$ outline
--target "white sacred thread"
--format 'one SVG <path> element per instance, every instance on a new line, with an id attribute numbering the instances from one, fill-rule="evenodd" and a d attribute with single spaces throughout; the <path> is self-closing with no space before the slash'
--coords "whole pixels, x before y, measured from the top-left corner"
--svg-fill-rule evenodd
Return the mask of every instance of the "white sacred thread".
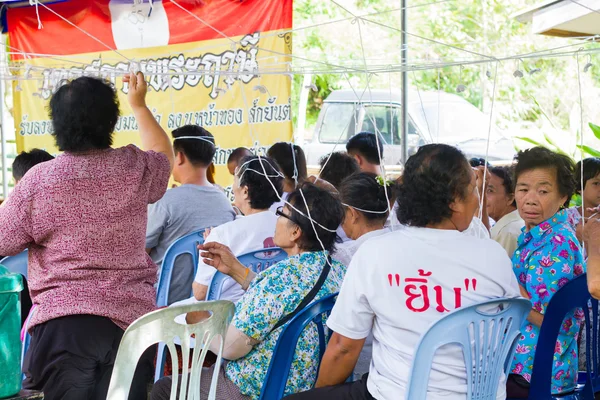
<path id="1" fill-rule="evenodd" d="M 182 136 L 174 138 L 174 141 L 180 139 L 192 139 L 201 140 L 209 143 L 213 145 L 214 146 L 215 145 L 214 140 L 214 138 L 207 137 L 201 136 Z"/>

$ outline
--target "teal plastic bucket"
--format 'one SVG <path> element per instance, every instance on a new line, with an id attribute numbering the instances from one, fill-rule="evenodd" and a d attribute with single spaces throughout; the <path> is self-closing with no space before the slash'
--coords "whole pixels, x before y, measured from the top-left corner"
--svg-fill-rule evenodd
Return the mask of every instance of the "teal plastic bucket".
<path id="1" fill-rule="evenodd" d="M 12 397 L 20 392 L 22 380 L 21 363 L 21 343 L 20 339 L 21 319 L 20 292 L 24 289 L 21 274 L 10 273 L 4 266 L 0 265 L 0 398 Z"/>

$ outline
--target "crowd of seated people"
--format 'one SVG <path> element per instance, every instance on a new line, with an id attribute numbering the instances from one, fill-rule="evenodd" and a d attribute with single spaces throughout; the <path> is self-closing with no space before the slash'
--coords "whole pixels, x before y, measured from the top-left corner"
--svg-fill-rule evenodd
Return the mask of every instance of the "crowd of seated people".
<path id="1" fill-rule="evenodd" d="M 473 164 L 456 148 L 442 144 L 424 145 L 408 160 L 398 181 L 385 178 L 382 141 L 375 133 L 362 132 L 349 139 L 345 149 L 322 157 L 319 176 L 309 176 L 302 147 L 286 142 L 275 143 L 262 157 L 243 147 L 233 150 L 226 164 L 233 178 L 233 204 L 215 183 L 215 136 L 200 126 L 183 126 L 166 135 L 145 105 L 146 83 L 142 74 L 126 76 L 129 87 L 128 100 L 140 127 L 141 147 L 111 148 L 119 107 L 114 88 L 99 79 L 84 76 L 67 83 L 52 96 L 49 107 L 57 147 L 64 153 L 54 158 L 37 150 L 20 155 L 15 162 L 15 189 L 0 209 L 0 254 L 13 255 L 29 248 L 29 291 L 35 308 L 30 321 L 31 344 L 25 360 L 25 388 L 44 391 L 45 399 L 105 398 L 120 340 L 126 328 L 138 317 L 156 309 L 156 282 L 166 250 L 179 238 L 204 228 L 205 234 L 197 267 L 186 257 L 177 258 L 169 291 L 170 303 L 204 301 L 217 270 L 227 275 L 219 299 L 236 302 L 236 310 L 224 341 L 224 363 L 202 369 L 201 396 L 207 396 L 213 374 L 218 367 L 217 399 L 258 399 L 276 344 L 286 323 L 305 305 L 340 292 L 327 323 L 332 335 L 321 363 L 316 328 L 310 324 L 300 336 L 284 394 L 293 399 L 396 399 L 405 393 L 417 342 L 432 324 L 455 309 L 491 299 L 522 297 L 531 300 L 531 311 L 521 327 L 523 334 L 510 361 L 510 373 L 499 382 L 497 398 L 527 398 L 537 341 L 548 304 L 559 289 L 589 269 L 588 282 L 591 295 L 600 298 L 600 159 L 589 158 L 576 166 L 569 158 L 540 147 L 519 152 L 513 166 L 492 166 L 480 160 Z M 449 346 L 434 357 L 427 399 L 466 399 L 467 372 L 460 348 Z M 582 309 L 568 314 L 554 354 L 552 390 L 557 394 L 572 391 L 577 378 L 577 340 L 583 319 Z M 238 261 L 243 254 L 273 247 L 279 247 L 288 257 L 257 274 Z M 130 399 L 146 398 L 154 357 L 150 348 L 137 368 Z M 172 379 L 169 375 L 154 384 L 152 399 L 169 398 Z M 426 279 L 430 293 L 427 302 L 406 279 Z M 208 313 L 193 312 L 186 316 L 187 324 L 206 320 Z M 455 290 L 467 280 L 474 283 L 457 298 Z M 170 175 L 180 185 L 167 190 Z M 577 194 L 581 199 L 579 206 L 568 208 Z"/>

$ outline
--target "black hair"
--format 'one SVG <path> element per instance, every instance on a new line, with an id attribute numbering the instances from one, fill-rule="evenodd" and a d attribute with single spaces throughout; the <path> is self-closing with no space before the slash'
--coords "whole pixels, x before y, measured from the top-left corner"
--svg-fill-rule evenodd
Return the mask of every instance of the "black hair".
<path id="1" fill-rule="evenodd" d="M 568 207 L 572 196 L 575 192 L 577 187 L 574 175 L 575 164 L 571 158 L 565 155 L 554 152 L 546 148 L 540 146 L 519 152 L 516 157 L 515 175 L 514 182 L 516 186 L 519 177 L 522 173 L 536 169 L 550 169 L 555 170 L 559 193 L 567 198 L 566 202 L 563 206 Z"/>
<path id="2" fill-rule="evenodd" d="M 336 231 L 342 222 L 344 217 L 344 211 L 340 202 L 337 198 L 326 190 L 320 188 L 306 181 L 297 189 L 289 195 L 287 201 L 303 213 L 302 214 L 290 207 L 290 218 L 302 229 L 302 235 L 298 244 L 301 249 L 307 251 L 320 251 L 324 249 L 332 253 L 335 249 L 335 243 L 338 237 Z M 310 211 L 310 216 L 314 222 L 314 227 L 310 220 L 308 211 Z M 324 229 L 320 226 L 322 226 L 328 229 Z"/>
<path id="3" fill-rule="evenodd" d="M 342 183 L 339 190 L 339 196 L 343 204 L 354 208 L 370 221 L 386 221 L 389 214 L 389 204 L 388 199 L 393 200 L 394 195 L 393 193 L 395 184 L 390 182 L 385 185 L 380 184 L 377 175 L 372 173 L 360 172 L 347 177 Z M 375 212 L 366 212 L 362 210 L 373 211 Z"/>
<path id="4" fill-rule="evenodd" d="M 213 135 L 208 131 L 202 127 L 195 125 L 186 125 L 174 130 L 172 133 L 174 139 L 173 146 L 175 152 L 183 152 L 188 160 L 195 166 L 208 167 L 213 160 L 216 149 Z M 183 136 L 196 137 L 202 137 L 206 139 L 176 139 Z"/>
<path id="5" fill-rule="evenodd" d="M 599 175 L 600 175 L 600 158 L 595 157 L 591 157 L 583 160 L 583 188 L 585 189 L 588 180 L 592 179 Z M 577 187 L 576 191 L 579 193 L 581 191 L 582 171 L 581 173 L 582 165 L 582 161 L 579 161 L 575 168 L 575 179 Z"/>
<path id="6" fill-rule="evenodd" d="M 488 162 L 483 158 L 478 158 L 474 157 L 469 160 L 469 164 L 474 168 L 482 166 L 485 167 L 490 168 L 492 167 L 490 163 Z"/>
<path id="7" fill-rule="evenodd" d="M 262 210 L 270 208 L 272 204 L 279 201 L 283 191 L 283 179 L 279 175 L 281 174 L 274 160 L 267 157 L 250 156 L 240 159 L 239 168 L 237 175 L 240 179 L 239 183 L 240 187 L 246 186 L 248 189 L 248 193 L 250 205 L 253 209 Z M 272 188 L 275 187 L 276 191 Z"/>
<path id="8" fill-rule="evenodd" d="M 397 216 L 401 224 L 418 227 L 425 227 L 431 224 L 436 224 L 451 217 L 453 213 L 450 205 L 458 199 L 465 199 L 472 179 L 472 169 L 461 151 L 454 147 L 444 144 L 431 144 L 421 146 L 417 152 L 407 160 L 401 181 L 398 186 L 398 209 Z"/>
<path id="9" fill-rule="evenodd" d="M 383 158 L 383 153 L 384 149 L 383 144 L 383 138 L 379 134 L 377 138 L 374 133 L 368 132 L 360 132 L 349 139 L 346 145 L 346 149 L 348 153 L 358 153 L 364 157 L 369 163 L 373 164 L 380 165 L 380 157 Z"/>
<path id="10" fill-rule="evenodd" d="M 240 165 L 240 160 L 245 157 L 251 156 L 254 154 L 248 148 L 244 147 L 238 147 L 232 151 L 227 160 L 227 164 L 234 163 L 237 165 Z"/>
<path id="11" fill-rule="evenodd" d="M 514 172 L 512 167 L 507 167 L 501 166 L 503 167 L 493 167 L 489 168 L 489 172 L 494 175 L 501 179 L 506 192 L 509 195 L 514 195 L 514 189 L 513 176 Z M 512 204 L 513 207 L 517 207 L 516 200 Z"/>
<path id="12" fill-rule="evenodd" d="M 342 181 L 349 176 L 360 171 L 360 167 L 354 158 L 348 154 L 343 152 L 335 152 L 321 158 L 319 162 L 321 168 L 320 173 L 320 178 L 332 184 L 338 190 Z"/>
<path id="13" fill-rule="evenodd" d="M 52 120 L 55 140 L 59 150 L 70 152 L 82 152 L 92 150 L 109 148 L 112 144 L 113 132 L 119 116 L 119 102 L 115 90 L 106 82 L 96 78 L 88 77 L 80 77 L 63 85 L 52 97 L 49 104 L 49 113 Z"/>
<path id="14" fill-rule="evenodd" d="M 33 149 L 28 152 L 23 151 L 17 156 L 15 158 L 12 165 L 12 170 L 13 178 L 17 181 L 21 180 L 26 173 L 33 167 L 38 164 L 55 159 L 52 155 L 45 151 L 40 149 Z"/>
<path id="15" fill-rule="evenodd" d="M 299 183 L 307 179 L 308 176 L 306 159 L 304 152 L 300 146 L 294 144 L 283 142 L 279 142 L 272 145 L 267 151 L 267 155 L 276 161 L 286 179 L 294 179 L 294 174 Z"/>

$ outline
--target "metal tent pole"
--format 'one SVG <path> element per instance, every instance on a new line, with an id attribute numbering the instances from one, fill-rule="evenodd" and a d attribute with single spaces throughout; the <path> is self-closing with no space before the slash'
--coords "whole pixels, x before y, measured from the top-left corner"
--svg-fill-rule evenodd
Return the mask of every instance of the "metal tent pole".
<path id="1" fill-rule="evenodd" d="M 401 6 L 402 10 L 401 19 L 401 53 L 402 75 L 401 79 L 402 81 L 402 93 L 401 106 L 402 118 L 401 141 L 401 151 L 402 149 L 401 159 L 404 166 L 408 158 L 408 86 L 407 57 L 408 50 L 407 41 L 407 36 L 406 32 L 407 28 L 407 15 L 406 0 L 401 0 Z"/>

